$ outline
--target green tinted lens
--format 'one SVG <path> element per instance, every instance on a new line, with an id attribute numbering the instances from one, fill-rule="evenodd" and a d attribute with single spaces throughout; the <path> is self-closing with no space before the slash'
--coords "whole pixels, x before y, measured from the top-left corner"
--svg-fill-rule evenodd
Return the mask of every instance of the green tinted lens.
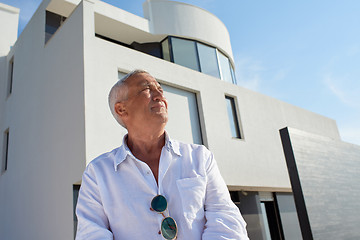
<path id="1" fill-rule="evenodd" d="M 163 219 L 161 226 L 161 232 L 164 238 L 167 239 L 174 239 L 177 235 L 177 227 L 174 219 L 170 217 L 167 217 Z"/>
<path id="2" fill-rule="evenodd" d="M 160 212 L 161 213 L 165 211 L 167 207 L 167 202 L 164 196 L 160 195 L 159 195 L 155 197 L 154 197 L 151 203 L 151 205 L 152 209 L 156 211 L 156 212 Z"/>

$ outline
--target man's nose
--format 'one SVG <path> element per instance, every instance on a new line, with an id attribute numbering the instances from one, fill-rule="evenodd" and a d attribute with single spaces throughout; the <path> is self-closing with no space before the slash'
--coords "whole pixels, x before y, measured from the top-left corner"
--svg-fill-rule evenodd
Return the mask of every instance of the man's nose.
<path id="1" fill-rule="evenodd" d="M 153 89 L 152 93 L 152 97 L 154 101 L 160 101 L 164 99 L 165 99 L 163 92 L 162 93 L 159 89 L 155 88 L 156 89 Z"/>

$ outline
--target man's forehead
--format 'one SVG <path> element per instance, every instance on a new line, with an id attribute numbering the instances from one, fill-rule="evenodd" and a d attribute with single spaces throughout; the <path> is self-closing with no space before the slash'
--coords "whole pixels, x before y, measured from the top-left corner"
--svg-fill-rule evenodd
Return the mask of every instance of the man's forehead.
<path id="1" fill-rule="evenodd" d="M 149 85 L 153 85 L 160 86 L 160 85 L 156 80 L 156 79 L 149 74 L 145 73 L 139 73 L 131 77 L 134 77 L 128 83 L 132 85 L 143 86 Z"/>

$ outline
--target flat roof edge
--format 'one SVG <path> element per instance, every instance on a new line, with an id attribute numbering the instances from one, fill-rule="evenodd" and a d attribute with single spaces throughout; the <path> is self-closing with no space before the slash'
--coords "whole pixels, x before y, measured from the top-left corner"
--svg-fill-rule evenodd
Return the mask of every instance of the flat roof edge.
<path id="1" fill-rule="evenodd" d="M 11 13 L 18 14 L 20 13 L 20 9 L 6 4 L 0 3 L 0 9 L 3 10 L 4 10 Z"/>

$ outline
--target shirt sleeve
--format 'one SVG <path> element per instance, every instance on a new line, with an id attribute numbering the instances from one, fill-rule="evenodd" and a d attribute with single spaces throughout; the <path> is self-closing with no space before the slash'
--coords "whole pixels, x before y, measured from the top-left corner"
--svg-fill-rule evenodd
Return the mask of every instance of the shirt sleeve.
<path id="1" fill-rule="evenodd" d="M 226 185 L 220 173 L 212 153 L 207 160 L 207 181 L 205 201 L 205 211 L 206 223 L 202 238 L 204 240 L 234 239 L 241 240 L 248 240 L 246 228 L 246 224 L 237 206 L 232 201 Z"/>
<path id="2" fill-rule="evenodd" d="M 77 205 L 76 210 L 76 214 L 78 219 L 78 223 L 76 236 L 76 240 L 107 240 L 105 239 L 113 240 L 113 235 L 109 227 L 109 222 L 107 217 L 104 211 L 99 190 L 98 185 L 96 179 L 96 175 L 92 165 L 90 164 L 86 169 L 83 175 L 81 187 L 79 193 Z"/>

